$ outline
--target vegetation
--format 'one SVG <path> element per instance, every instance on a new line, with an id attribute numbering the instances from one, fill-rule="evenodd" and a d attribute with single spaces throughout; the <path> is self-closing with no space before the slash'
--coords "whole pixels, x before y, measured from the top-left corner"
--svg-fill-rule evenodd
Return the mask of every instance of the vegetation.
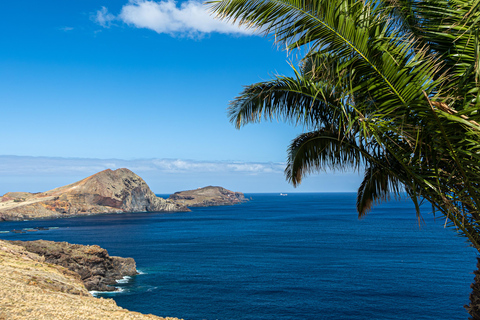
<path id="1" fill-rule="evenodd" d="M 271 80 L 250 85 L 232 102 L 229 109 L 232 122 L 238 127 L 265 119 L 279 119 L 303 126 L 307 132 L 296 137 L 289 147 L 286 177 L 296 187 L 308 173 L 327 169 L 342 170 L 351 168 L 364 171 L 364 178 L 358 190 L 357 207 L 360 218 L 366 214 L 373 204 L 407 192 L 414 203 L 420 220 L 420 204 L 426 200 L 431 204 L 433 211 L 444 215 L 448 224 L 458 229 L 480 252 L 480 124 L 479 106 L 480 102 L 480 2 L 459 0 L 315 0 L 219 0 L 208 3 L 218 17 L 239 23 L 275 36 L 275 40 L 302 57 L 297 67 L 292 66 L 294 76 L 277 76 Z"/>

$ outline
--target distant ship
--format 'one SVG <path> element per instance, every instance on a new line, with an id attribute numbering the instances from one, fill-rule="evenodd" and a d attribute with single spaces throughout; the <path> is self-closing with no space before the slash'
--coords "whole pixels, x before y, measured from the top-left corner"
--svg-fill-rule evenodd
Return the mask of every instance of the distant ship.
<path id="1" fill-rule="evenodd" d="M 287 196 L 289 194 L 280 193 L 280 196 Z"/>

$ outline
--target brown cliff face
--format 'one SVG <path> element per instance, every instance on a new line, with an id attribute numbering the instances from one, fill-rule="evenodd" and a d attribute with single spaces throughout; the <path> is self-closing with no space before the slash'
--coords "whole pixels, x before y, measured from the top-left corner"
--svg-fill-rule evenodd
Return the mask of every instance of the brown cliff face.
<path id="1" fill-rule="evenodd" d="M 108 169 L 98 173 L 72 184 L 41 193 L 11 192 L 0 198 L 0 220 L 18 220 L 53 217 L 65 217 L 75 215 L 82 215 L 108 213 L 137 212 L 151 212 L 190 211 L 185 206 L 170 200 L 166 200 L 155 196 L 143 179 L 128 169 L 123 168 L 113 171 Z"/>
<path id="2" fill-rule="evenodd" d="M 10 241 L 12 244 L 23 247 L 28 251 L 43 256 L 46 263 L 50 263 L 62 266 L 80 275 L 81 279 L 84 283 L 85 287 L 90 291 L 113 291 L 116 289 L 112 285 L 116 284 L 116 280 L 120 280 L 125 276 L 132 276 L 137 274 L 135 261 L 131 258 L 126 258 L 110 256 L 106 250 L 96 245 L 90 246 L 71 244 L 64 242 L 57 242 L 41 240 L 35 241 Z"/>
<path id="3" fill-rule="evenodd" d="M 241 192 L 234 192 L 221 187 L 210 186 L 201 188 L 195 190 L 191 190 L 179 192 L 177 192 L 172 195 L 168 198 L 177 202 L 185 205 L 188 207 L 206 207 L 211 206 L 232 205 L 237 204 L 248 201 Z"/>

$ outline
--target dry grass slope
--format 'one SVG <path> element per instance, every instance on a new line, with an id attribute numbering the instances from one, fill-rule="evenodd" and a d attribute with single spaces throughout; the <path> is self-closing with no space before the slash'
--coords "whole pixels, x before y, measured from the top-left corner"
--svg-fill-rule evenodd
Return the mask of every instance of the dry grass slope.
<path id="1" fill-rule="evenodd" d="M 163 318 L 152 315 L 145 315 L 118 307 L 112 299 L 95 298 L 91 296 L 85 288 L 78 275 L 60 266 L 45 263 L 44 258 L 36 254 L 28 252 L 22 247 L 13 245 L 0 240 L 0 320 L 33 319 L 60 319 L 83 320 L 90 319 L 94 320 L 101 319 L 134 319 L 179 320 L 175 318 Z"/>

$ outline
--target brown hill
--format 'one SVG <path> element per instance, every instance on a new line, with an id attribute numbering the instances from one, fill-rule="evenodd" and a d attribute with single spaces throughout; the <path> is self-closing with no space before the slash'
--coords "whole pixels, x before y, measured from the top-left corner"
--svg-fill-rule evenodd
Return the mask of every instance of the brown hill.
<path id="1" fill-rule="evenodd" d="M 108 213 L 137 212 L 189 211 L 186 206 L 155 196 L 143 179 L 128 169 L 122 168 L 114 171 L 107 169 L 77 182 L 42 193 L 10 192 L 0 198 L 0 220 L 18 220 L 53 217 L 65 217 L 77 215 L 84 215 Z"/>
<path id="2" fill-rule="evenodd" d="M 248 201 L 241 192 L 234 192 L 221 187 L 212 186 L 208 186 L 203 188 L 199 188 L 195 190 L 192 190 L 177 192 L 172 195 L 168 198 L 177 202 L 185 205 L 188 207 L 206 207 L 210 206 L 231 205 L 238 204 L 243 202 Z"/>
<path id="3" fill-rule="evenodd" d="M 41 319 L 60 320 L 66 319 L 73 320 L 100 320 L 104 319 L 141 320 L 179 320 L 175 318 L 162 318 L 152 315 L 144 315 L 137 312 L 132 312 L 117 306 L 114 300 L 110 299 L 95 298 L 90 295 L 80 279 L 79 275 L 63 267 L 45 262 L 45 258 L 34 253 L 28 252 L 22 247 L 0 240 L 0 294 L 0 320 Z"/>

